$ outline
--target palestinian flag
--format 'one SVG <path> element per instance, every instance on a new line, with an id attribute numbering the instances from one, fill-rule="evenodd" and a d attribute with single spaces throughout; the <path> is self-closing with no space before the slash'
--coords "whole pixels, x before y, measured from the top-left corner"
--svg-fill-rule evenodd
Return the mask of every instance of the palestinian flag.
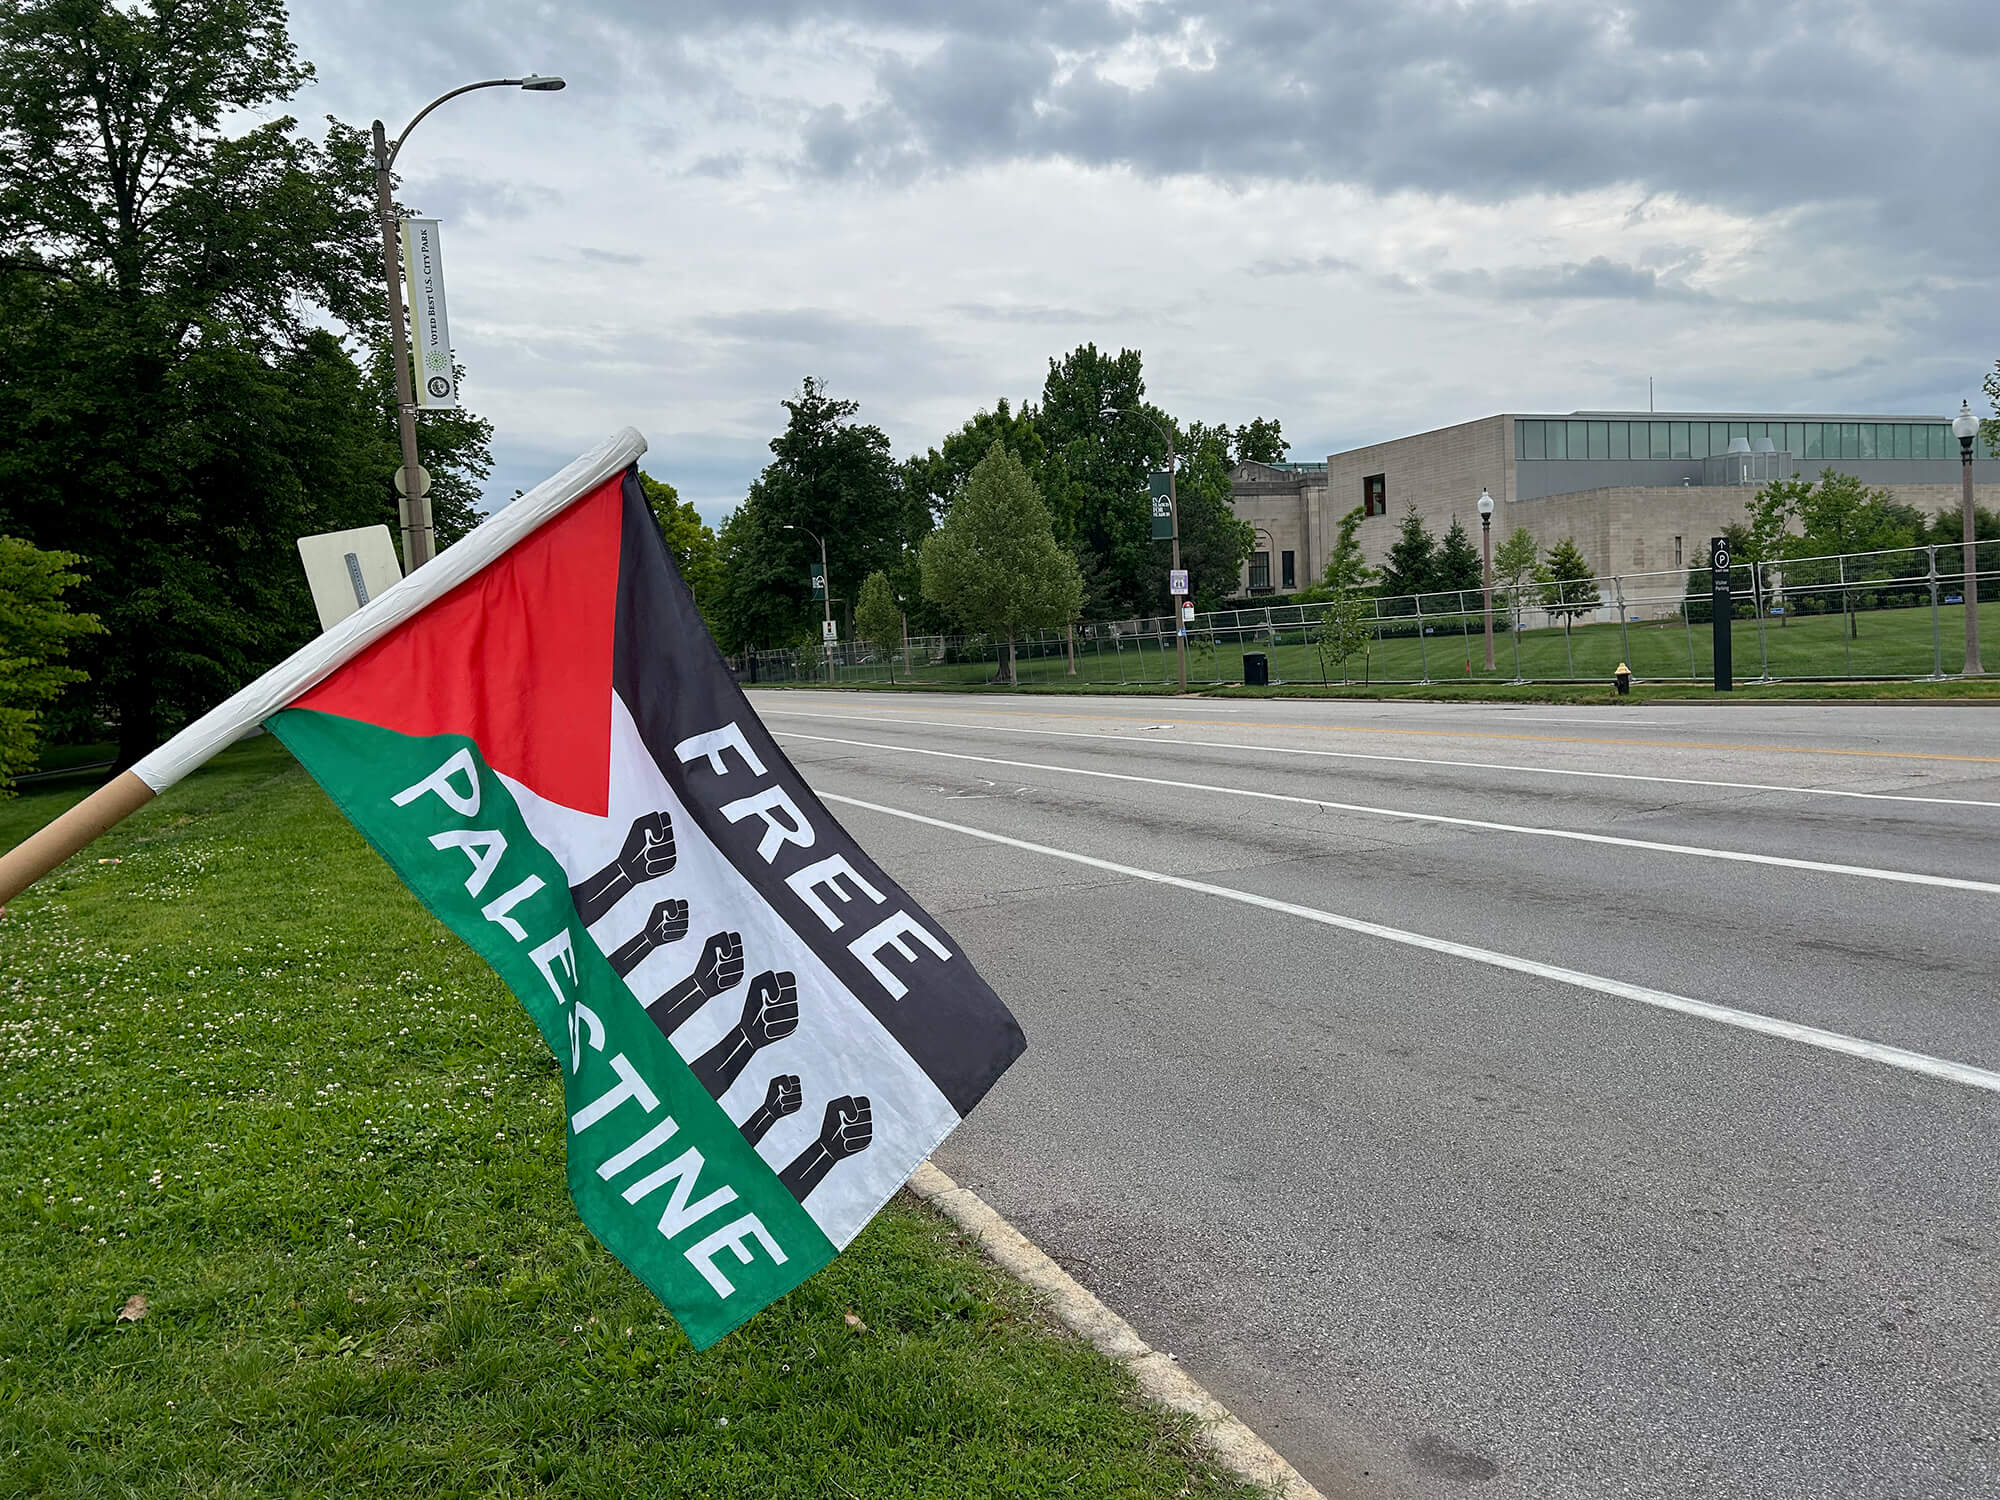
<path id="1" fill-rule="evenodd" d="M 627 467 L 365 647 L 265 721 L 431 911 L 493 965 L 531 1015 L 564 1072 L 569 1189 L 586 1224 L 672 1311 L 696 1346 L 705 1348 L 835 1257 L 1024 1048 L 1020 1027 L 947 936 L 843 831 L 774 744 L 719 657 L 643 498 L 634 469 Z"/>

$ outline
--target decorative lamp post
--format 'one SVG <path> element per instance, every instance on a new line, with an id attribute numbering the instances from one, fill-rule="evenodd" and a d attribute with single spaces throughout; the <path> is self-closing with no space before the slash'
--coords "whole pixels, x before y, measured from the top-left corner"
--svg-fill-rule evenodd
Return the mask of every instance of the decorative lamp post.
<path id="1" fill-rule="evenodd" d="M 829 636 L 831 592 L 825 539 L 809 528 L 783 522 L 781 528 L 788 531 L 802 531 L 818 540 L 821 553 L 821 583 L 823 602 L 823 626 L 822 645 L 826 655 L 829 685 L 834 684 L 834 671 L 832 645 Z"/>
<path id="2" fill-rule="evenodd" d="M 1489 492 L 1483 486 L 1477 504 L 1482 530 L 1485 668 L 1488 673 L 1495 671 L 1493 635 L 1493 589 L 1491 524 L 1495 503 Z"/>
<path id="3" fill-rule="evenodd" d="M 1973 445 L 1979 429 L 1978 419 L 1970 412 L 1969 402 L 1962 402 L 1962 408 L 1952 425 L 1961 449 L 1962 477 L 1963 599 L 1965 630 L 1964 676 L 1983 675 L 1977 619 L 1977 580 L 1973 475 Z"/>
<path id="4" fill-rule="evenodd" d="M 397 402 L 401 461 L 397 485 L 405 497 L 402 530 L 405 569 L 409 572 L 429 561 L 434 553 L 434 530 L 427 475 L 420 469 L 416 435 L 415 400 L 400 276 L 400 251 L 392 192 L 392 167 L 409 134 L 428 114 L 450 99 L 475 90 L 503 86 L 538 92 L 560 91 L 567 85 L 562 77 L 531 75 L 524 78 L 495 79 L 464 85 L 439 96 L 418 112 L 391 142 L 381 120 L 372 121 L 377 200 Z"/>

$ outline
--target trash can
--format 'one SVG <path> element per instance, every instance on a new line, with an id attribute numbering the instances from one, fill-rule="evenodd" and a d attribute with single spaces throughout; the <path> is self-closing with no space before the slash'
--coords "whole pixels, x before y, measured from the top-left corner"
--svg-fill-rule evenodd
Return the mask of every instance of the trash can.
<path id="1" fill-rule="evenodd" d="M 1269 686 L 1269 675 L 1268 658 L 1266 653 L 1245 653 L 1243 659 L 1244 685 Z"/>

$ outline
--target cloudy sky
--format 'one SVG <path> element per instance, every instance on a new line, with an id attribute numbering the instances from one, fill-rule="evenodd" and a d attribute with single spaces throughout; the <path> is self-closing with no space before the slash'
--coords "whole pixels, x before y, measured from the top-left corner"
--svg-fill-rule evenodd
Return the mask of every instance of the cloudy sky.
<path id="1" fill-rule="evenodd" d="M 1502 410 L 1645 409 L 1650 375 L 1660 408 L 1948 412 L 2000 354 L 1993 247 L 2000 227 L 2000 34 L 1986 0 L 1241 0 L 1031 0 L 979 6 L 942 0 L 570 0 L 295 0 L 294 37 L 320 74 L 294 111 L 399 126 L 426 99 L 459 82 L 536 70 L 568 77 L 559 95 L 490 90 L 453 102 L 423 124 L 401 161 L 404 201 L 444 220 L 452 325 L 469 403 L 496 423 L 494 499 L 535 481 L 622 423 L 652 442 L 648 464 L 717 521 L 744 493 L 802 375 L 821 375 L 907 452 L 927 447 L 981 406 L 1038 393 L 1050 357 L 1085 341 L 1144 350 L 1150 396 L 1185 419 L 1281 418 L 1296 459 Z"/>

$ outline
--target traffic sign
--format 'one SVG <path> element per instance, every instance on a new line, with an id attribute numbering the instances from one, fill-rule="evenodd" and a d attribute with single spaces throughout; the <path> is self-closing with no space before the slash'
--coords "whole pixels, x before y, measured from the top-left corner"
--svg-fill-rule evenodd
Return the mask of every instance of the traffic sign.
<path id="1" fill-rule="evenodd" d="M 827 645 L 837 644 L 838 638 L 838 631 L 837 622 L 829 618 L 822 621 L 822 633 L 823 643 Z"/>
<path id="2" fill-rule="evenodd" d="M 1178 598 L 1187 596 L 1190 592 L 1188 569 L 1171 569 L 1169 577 L 1169 593 Z"/>

